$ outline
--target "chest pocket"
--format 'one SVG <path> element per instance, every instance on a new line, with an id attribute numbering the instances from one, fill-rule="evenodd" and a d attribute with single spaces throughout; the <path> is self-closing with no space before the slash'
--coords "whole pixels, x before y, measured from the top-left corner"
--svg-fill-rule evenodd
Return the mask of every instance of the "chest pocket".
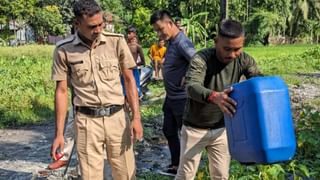
<path id="1" fill-rule="evenodd" d="M 112 59 L 108 60 L 101 60 L 99 64 L 100 64 L 100 66 L 99 73 L 102 79 L 107 80 L 112 80 L 118 78 L 120 74 L 119 68 L 118 61 L 117 59 Z"/>
<path id="2" fill-rule="evenodd" d="M 85 84 L 89 82 L 90 75 L 89 73 L 89 69 L 88 65 L 85 65 L 82 60 L 82 62 L 70 62 L 70 64 L 72 75 L 74 78 L 75 79 L 76 79 L 81 83 Z"/>

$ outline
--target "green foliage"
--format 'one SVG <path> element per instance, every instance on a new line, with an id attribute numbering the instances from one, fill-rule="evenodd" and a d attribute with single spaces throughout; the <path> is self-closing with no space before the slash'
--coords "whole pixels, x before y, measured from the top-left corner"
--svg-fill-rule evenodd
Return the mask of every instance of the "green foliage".
<path id="1" fill-rule="evenodd" d="M 249 9 L 248 5 L 249 5 L 247 1 L 239 0 L 234 0 L 229 3 L 229 17 L 230 19 L 234 19 L 238 20 L 242 22 L 245 22 L 248 18 Z M 244 6 L 245 8 L 247 10 L 244 10 Z"/>
<path id="2" fill-rule="evenodd" d="M 291 37 L 308 36 L 311 34 L 306 34 L 306 32 L 310 33 L 314 30 L 307 27 L 311 25 L 309 20 L 313 20 L 317 22 L 319 22 L 320 16 L 320 5 L 319 1 L 313 0 L 292 0 L 290 13 L 288 17 L 288 32 Z M 317 30 L 318 32 L 318 27 Z"/>
<path id="3" fill-rule="evenodd" d="M 285 45 L 283 46 L 257 47 L 249 47 L 245 48 L 246 52 L 254 57 L 263 73 L 267 75 L 280 75 L 285 79 L 287 83 L 295 84 L 299 84 L 304 81 L 307 81 L 308 79 L 296 76 L 299 73 L 307 73 L 317 72 L 319 68 L 320 59 L 318 55 L 319 47 L 310 45 L 309 46 L 301 45 Z"/>
<path id="4" fill-rule="evenodd" d="M 0 33 L 0 37 L 5 43 L 3 44 L 6 44 L 6 42 L 12 39 L 14 39 L 14 33 L 13 35 L 12 31 L 9 30 L 9 26 L 7 25 L 6 24 L 2 30 L 2 33 Z"/>
<path id="5" fill-rule="evenodd" d="M 37 0 L 13 0 L 15 1 L 7 0 L 1 0 L 0 3 L 0 24 L 3 24 L 9 21 L 10 20 L 28 20 L 29 16 L 30 18 L 34 12 Z"/>
<path id="6" fill-rule="evenodd" d="M 299 55 L 289 55 L 285 57 L 279 58 L 268 58 L 260 60 L 257 62 L 262 65 L 260 66 L 262 70 L 265 74 L 272 74 L 283 75 L 288 74 L 307 73 L 316 72 L 320 70 L 320 60 L 319 55 L 320 47 L 315 47 Z"/>
<path id="7" fill-rule="evenodd" d="M 228 2 L 228 10 L 229 18 L 238 20 L 244 24 L 248 24 L 249 39 L 248 43 L 256 44 L 261 43 L 267 46 L 269 37 L 277 37 L 286 38 L 286 42 L 292 43 L 299 42 L 305 42 L 320 43 L 320 1 L 316 0 L 281 0 L 277 1 L 271 0 L 233 0 Z M 105 11 L 109 11 L 114 15 L 116 32 L 120 33 L 124 33 L 127 26 L 133 24 L 140 30 L 140 40 L 143 45 L 148 45 L 156 38 L 156 34 L 152 31 L 148 22 L 150 14 L 156 10 L 161 9 L 167 9 L 171 13 L 173 17 L 181 17 L 189 27 L 189 35 L 195 44 L 206 45 L 207 36 L 213 36 L 216 32 L 216 27 L 220 20 L 220 1 L 212 0 L 161 0 L 157 1 L 151 0 L 97 0 Z M 66 32 L 71 25 L 73 16 L 72 9 L 73 0 L 0 0 L 0 24 L 8 24 L 9 20 L 13 19 L 25 26 L 27 24 L 32 24 L 36 31 L 37 35 L 42 36 L 42 34 L 49 33 L 56 35 L 60 35 Z M 49 14 L 53 12 L 44 9 L 48 6 L 54 6 L 58 7 L 58 13 Z M 9 39 L 13 32 L 6 33 L 2 31 L 0 37 L 5 40 Z M 195 18 L 194 17 L 202 13 L 206 15 Z"/>
<path id="8" fill-rule="evenodd" d="M 59 9 L 60 13 L 62 16 L 62 18 L 64 25 L 69 26 L 73 25 L 72 24 L 73 18 L 73 12 L 72 7 L 74 3 L 74 0 L 38 0 L 37 7 L 55 6 L 57 6 Z"/>
<path id="9" fill-rule="evenodd" d="M 148 8 L 140 7 L 135 12 L 135 18 L 133 19 L 133 23 L 137 29 L 140 42 L 143 46 L 147 46 L 147 47 L 151 45 L 155 42 L 157 42 L 157 38 L 158 39 L 149 22 L 150 22 L 149 20 L 152 12 Z M 145 25 L 147 24 L 148 26 Z"/>
<path id="10" fill-rule="evenodd" d="M 155 134 L 159 134 L 159 130 L 161 126 L 162 122 L 162 106 L 164 101 L 163 96 L 164 98 L 164 94 L 163 83 L 158 81 L 152 81 L 148 86 L 149 89 L 152 94 L 152 98 L 147 101 L 142 102 L 140 108 L 142 119 L 144 126 L 152 127 L 159 127 L 157 128 L 144 128 L 144 138 L 148 140 L 152 139 L 152 138 Z"/>
<path id="11" fill-rule="evenodd" d="M 270 11 L 268 11 L 261 9 L 257 9 L 249 19 L 246 26 L 247 32 L 246 36 L 247 38 L 247 43 L 254 43 L 258 41 L 259 42 L 264 45 L 268 45 L 269 43 L 269 37 L 272 36 L 279 35 L 283 32 L 285 31 L 286 20 L 284 16 L 282 16 L 282 14 Z"/>
<path id="12" fill-rule="evenodd" d="M 42 8 L 37 8 L 37 10 L 31 24 L 35 31 L 38 36 L 42 37 L 48 34 L 55 35 L 63 35 L 65 32 L 65 27 L 63 24 L 62 16 L 60 13 L 58 6 L 53 5 L 49 5 Z"/>
<path id="13" fill-rule="evenodd" d="M 187 33 L 190 38 L 191 38 L 192 42 L 205 42 L 208 37 L 208 34 L 204 26 L 203 27 L 201 23 L 199 23 L 198 19 L 204 16 L 206 17 L 208 16 L 208 12 L 201 12 L 201 13 L 193 15 L 190 19 L 184 18 L 183 21 L 183 25 L 184 23 L 187 29 Z"/>
<path id="14" fill-rule="evenodd" d="M 293 172 L 298 169 L 298 173 L 308 177 L 312 176 L 320 178 L 320 154 L 319 150 L 320 140 L 318 137 L 320 136 L 320 121 L 319 123 L 320 116 L 320 112 L 315 109 L 311 107 L 307 106 L 307 107 L 303 109 L 300 113 L 299 119 L 297 119 L 297 125 L 296 129 L 297 137 L 297 141 L 299 152 L 298 150 L 296 161 L 292 162 L 289 167 Z"/>
<path id="15" fill-rule="evenodd" d="M 0 82 L 0 102 L 1 100 L 0 109 L 0 128 L 7 126 L 13 126 L 27 124 L 40 123 L 52 119 L 54 83 L 50 80 L 51 64 L 52 47 L 44 46 L 25 46 L 21 48 L 4 47 L 0 48 L 0 77 L 4 77 Z"/>

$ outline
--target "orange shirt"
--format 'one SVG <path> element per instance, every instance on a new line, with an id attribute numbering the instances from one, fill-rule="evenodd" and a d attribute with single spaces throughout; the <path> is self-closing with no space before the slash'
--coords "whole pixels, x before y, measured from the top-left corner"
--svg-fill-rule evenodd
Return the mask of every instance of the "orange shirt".
<path id="1" fill-rule="evenodd" d="M 153 60 L 160 61 L 164 58 L 166 51 L 166 47 L 161 47 L 161 48 L 157 45 L 159 44 L 155 44 L 151 46 L 150 49 L 150 54 Z"/>

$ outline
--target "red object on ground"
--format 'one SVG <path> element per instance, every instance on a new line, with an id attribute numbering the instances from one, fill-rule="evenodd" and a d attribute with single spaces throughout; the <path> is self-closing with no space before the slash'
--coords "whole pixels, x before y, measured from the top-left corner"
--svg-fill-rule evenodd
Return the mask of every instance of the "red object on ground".
<path id="1" fill-rule="evenodd" d="M 56 161 L 55 161 L 48 166 L 48 169 L 51 170 L 59 169 L 60 168 L 66 166 L 68 161 L 58 160 Z"/>
<path id="2" fill-rule="evenodd" d="M 55 158 L 56 156 L 56 160 L 60 160 L 64 155 L 64 153 L 60 152 L 58 153 L 56 153 Z"/>

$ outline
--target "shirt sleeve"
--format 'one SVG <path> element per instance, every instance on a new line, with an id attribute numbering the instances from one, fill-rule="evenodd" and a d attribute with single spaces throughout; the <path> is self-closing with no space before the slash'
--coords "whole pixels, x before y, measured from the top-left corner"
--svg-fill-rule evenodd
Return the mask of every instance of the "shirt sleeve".
<path id="1" fill-rule="evenodd" d="M 197 55 L 195 55 L 192 59 L 188 70 L 186 74 L 186 83 L 188 96 L 192 99 L 199 102 L 205 103 L 207 98 L 210 94 L 212 90 L 205 88 L 204 85 L 205 76 L 206 76 L 207 65 L 205 61 L 201 56 Z"/>
<path id="2" fill-rule="evenodd" d="M 243 73 L 247 79 L 258 76 L 263 76 L 263 75 L 259 69 L 256 62 L 255 62 L 254 58 L 247 54 L 244 54 L 244 62 Z"/>
<path id="3" fill-rule="evenodd" d="M 136 67 L 136 64 L 131 52 L 124 38 L 122 37 L 121 37 L 118 42 L 117 50 L 118 52 L 119 61 L 121 69 L 128 69 Z"/>
<path id="4" fill-rule="evenodd" d="M 53 59 L 52 70 L 52 74 L 51 76 L 52 80 L 56 81 L 67 80 L 68 67 L 66 62 L 67 62 L 65 51 L 61 48 L 58 48 L 58 47 L 54 50 Z"/>
<path id="5" fill-rule="evenodd" d="M 190 62 L 191 58 L 195 55 L 196 51 L 194 47 L 194 46 L 190 40 L 186 39 L 181 42 L 180 43 L 178 47 L 179 50 L 184 58 Z"/>

